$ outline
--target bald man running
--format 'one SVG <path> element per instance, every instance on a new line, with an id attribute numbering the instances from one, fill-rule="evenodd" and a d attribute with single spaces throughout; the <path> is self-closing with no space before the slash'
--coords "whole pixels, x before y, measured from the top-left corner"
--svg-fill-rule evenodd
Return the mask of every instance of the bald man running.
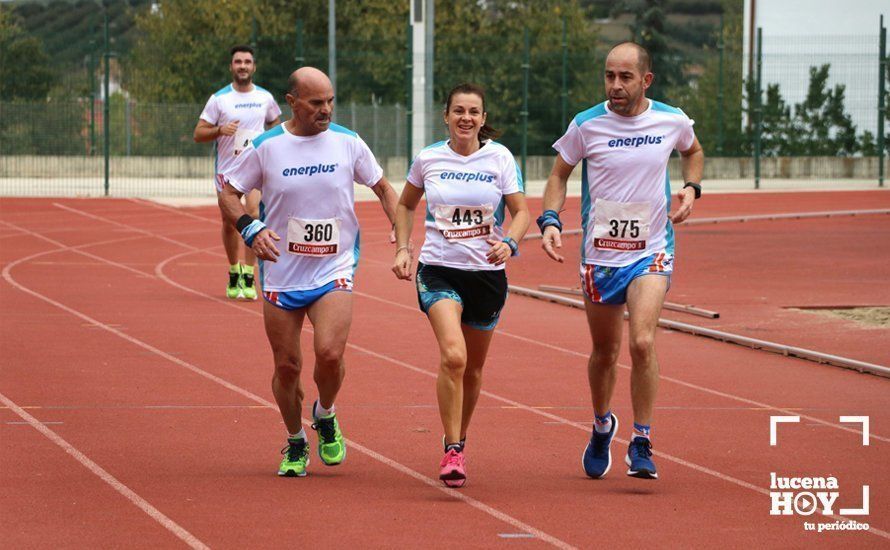
<path id="1" fill-rule="evenodd" d="M 629 345 L 632 364 L 630 384 L 634 423 L 626 461 L 629 476 L 647 479 L 658 478 L 651 451 L 650 428 L 658 382 L 658 365 L 655 352 L 655 332 L 673 268 L 674 241 L 672 223 L 680 223 L 690 215 L 694 201 L 700 196 L 704 154 L 692 130 L 693 122 L 681 110 L 644 97 L 653 80 L 650 57 L 642 46 L 627 42 L 614 47 L 607 57 L 604 75 L 607 101 L 577 115 L 554 147 L 559 152 L 544 192 L 543 215 L 537 220 L 543 235 L 543 248 L 549 257 L 562 263 L 559 214 L 566 198 L 566 182 L 575 165 L 582 162 L 582 260 L 580 272 L 593 348 L 588 364 L 588 376 L 595 418 L 592 434 L 581 458 L 586 474 L 596 479 L 605 475 L 611 467 L 610 445 L 618 427 L 618 417 L 611 412 L 610 404 L 616 380 L 625 305 L 629 315 Z M 679 209 L 670 216 L 671 199 L 667 165 L 673 149 L 679 149 L 685 186 L 677 195 Z"/>
<path id="2" fill-rule="evenodd" d="M 265 328 L 275 361 L 272 390 L 289 433 L 278 475 L 304 477 L 309 460 L 309 446 L 301 420 L 304 392 L 301 383 L 302 355 L 299 341 L 305 316 L 314 327 L 315 366 L 313 376 L 319 393 L 312 408 L 313 428 L 318 431 L 318 453 L 323 463 L 331 467 L 345 460 L 346 447 L 333 406 L 345 374 L 343 357 L 352 318 L 352 283 L 359 256 L 359 225 L 354 209 L 354 182 L 371 187 L 392 223 L 398 198 L 367 145 L 356 133 L 330 121 L 335 99 L 329 78 L 316 68 L 304 67 L 290 74 L 286 99 L 293 113 L 293 118 L 255 138 L 231 169 L 221 175 L 222 191 L 219 196 L 220 208 L 259 258 L 263 292 Z M 254 189 L 262 190 L 261 217 L 257 220 L 246 214 L 238 198 Z"/>

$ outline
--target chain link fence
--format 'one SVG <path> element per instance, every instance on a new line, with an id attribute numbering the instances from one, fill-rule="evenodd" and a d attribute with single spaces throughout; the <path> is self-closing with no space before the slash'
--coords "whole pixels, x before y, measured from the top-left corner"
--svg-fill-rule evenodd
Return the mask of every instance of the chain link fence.
<path id="1" fill-rule="evenodd" d="M 712 40 L 687 68 L 684 86 L 660 89 L 661 99 L 683 108 L 696 122 L 697 133 L 707 153 L 706 179 L 749 180 L 752 186 L 762 178 L 823 180 L 848 179 L 879 182 L 881 152 L 887 149 L 880 120 L 887 120 L 887 109 L 879 113 L 879 96 L 889 88 L 878 72 L 887 59 L 879 36 L 780 38 L 749 55 L 726 40 L 732 34 L 717 25 Z M 575 114 L 604 99 L 600 75 L 609 44 L 581 44 L 557 27 L 530 35 L 527 50 L 521 36 L 475 36 L 465 48 L 435 49 L 434 107 L 426 113 L 410 113 L 407 29 L 398 41 L 382 46 L 346 36 L 337 48 L 338 100 L 334 120 L 358 132 L 374 151 L 392 181 L 403 179 L 407 167 L 412 117 L 427 117 L 435 140 L 446 136 L 440 106 L 451 86 L 467 80 L 486 86 L 489 123 L 505 132 L 500 140 L 519 157 L 525 152 L 529 157 L 526 179 L 545 179 L 554 153 L 550 146 Z M 128 91 L 134 83 L 127 53 L 103 50 L 102 28 L 91 26 L 94 46 L 66 87 L 69 95 L 40 101 L 0 100 L 0 195 L 115 196 L 213 196 L 213 145 L 193 143 L 192 134 L 204 103 L 138 102 Z M 283 103 L 287 76 L 298 65 L 328 66 L 326 36 L 306 31 L 297 19 L 292 32 L 269 36 L 256 32 L 249 38 L 257 50 L 257 81 Z M 206 97 L 227 83 L 228 74 L 221 70 L 217 79 L 206 82 Z M 228 51 L 219 49 L 220 68 L 226 68 Z M 106 105 L 103 83 L 107 73 L 110 99 Z M 224 38 L 207 36 L 207 41 L 231 42 Z M 283 119 L 290 116 L 289 107 L 282 103 Z"/>

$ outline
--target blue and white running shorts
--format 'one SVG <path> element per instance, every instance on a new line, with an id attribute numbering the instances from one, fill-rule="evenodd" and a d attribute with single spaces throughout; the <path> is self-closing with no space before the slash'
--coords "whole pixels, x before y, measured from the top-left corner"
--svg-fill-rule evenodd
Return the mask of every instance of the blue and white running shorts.
<path id="1" fill-rule="evenodd" d="M 585 296 L 593 303 L 614 304 L 626 304 L 627 289 L 631 282 L 638 277 L 646 275 L 659 275 L 668 277 L 668 289 L 670 285 L 670 279 L 673 269 L 673 256 L 664 252 L 659 252 L 626 266 L 618 267 L 603 266 L 590 264 L 581 264 L 580 273 L 582 288 Z"/>
<path id="2" fill-rule="evenodd" d="M 314 303 L 329 292 L 338 291 L 344 291 L 351 292 L 353 283 L 351 279 L 339 278 L 315 289 L 291 291 L 264 291 L 263 295 L 266 301 L 276 306 L 286 310 L 296 310 L 308 307 Z"/>

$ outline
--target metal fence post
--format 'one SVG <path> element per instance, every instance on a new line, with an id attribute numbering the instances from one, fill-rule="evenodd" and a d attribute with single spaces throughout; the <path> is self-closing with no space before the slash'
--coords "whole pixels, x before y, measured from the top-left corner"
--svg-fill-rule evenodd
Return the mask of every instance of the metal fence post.
<path id="1" fill-rule="evenodd" d="M 885 102 L 887 65 L 886 44 L 886 29 L 883 23 L 883 15 L 880 16 L 879 43 L 879 80 L 878 103 L 878 119 L 877 134 L 879 187 L 884 187 L 885 134 L 885 129 L 884 120 L 887 114 Z"/>
<path id="2" fill-rule="evenodd" d="M 410 166 L 412 159 L 412 135 L 413 113 L 413 91 L 412 86 L 413 64 L 413 31 L 410 16 L 406 27 L 407 47 L 406 62 L 405 66 L 406 74 L 406 135 L 405 149 L 406 161 Z"/>
<path id="3" fill-rule="evenodd" d="M 755 130 L 755 145 L 754 152 L 755 174 L 755 189 L 760 189 L 761 165 L 760 167 L 761 156 L 761 146 L 763 115 L 761 80 L 762 74 L 762 28 L 758 27 L 756 39 L 756 79 L 755 83 L 756 91 L 756 100 L 755 115 L 756 119 Z"/>
<path id="4" fill-rule="evenodd" d="M 562 24 L 562 82 L 561 105 L 561 128 L 564 129 L 567 127 L 568 106 L 568 54 L 567 31 L 567 19 L 563 15 Z"/>
<path id="5" fill-rule="evenodd" d="M 394 157 L 398 149 L 398 145 L 401 141 L 401 106 L 399 103 L 395 103 L 394 118 L 395 138 L 392 146 L 391 153 Z"/>
<path id="6" fill-rule="evenodd" d="M 528 144 L 528 98 L 529 76 L 530 65 L 529 38 L 528 28 L 524 28 L 524 50 L 522 68 L 523 73 L 522 110 L 520 114 L 522 121 L 521 152 L 521 170 L 524 178 L 526 173 L 527 148 Z"/>
<path id="7" fill-rule="evenodd" d="M 131 133 L 132 135 L 131 126 L 131 102 L 129 98 L 125 98 L 125 121 L 126 143 L 126 156 L 131 156 Z"/>
<path id="8" fill-rule="evenodd" d="M 89 156 L 94 156 L 96 152 L 96 123 L 95 105 L 97 97 L 96 88 L 96 62 L 94 51 L 96 42 L 91 40 L 90 45 L 90 50 L 88 64 L 88 69 L 90 96 L 90 129 Z"/>
<path id="9" fill-rule="evenodd" d="M 103 54 L 104 62 L 104 87 L 103 110 L 104 156 L 104 192 L 105 196 L 109 196 L 110 162 L 110 127 L 109 123 L 110 113 L 110 63 L 111 53 L 109 50 L 109 25 L 107 9 L 104 14 L 104 50 Z"/>
<path id="10" fill-rule="evenodd" d="M 303 22 L 301 18 L 296 21 L 296 53 L 295 60 L 297 68 L 303 67 L 305 60 L 303 45 Z"/>
<path id="11" fill-rule="evenodd" d="M 372 94 L 372 115 L 373 137 L 373 143 L 372 150 L 378 150 L 379 140 L 378 142 L 379 132 L 379 100 Z"/>
<path id="12" fill-rule="evenodd" d="M 724 39 L 724 22 L 723 15 L 721 12 L 720 21 L 720 28 L 717 48 L 719 56 L 718 71 L 718 91 L 717 95 L 718 105 L 717 113 L 718 121 L 717 125 L 718 127 L 717 152 L 722 157 L 724 149 L 724 120 L 723 116 L 724 106 L 724 50 L 725 46 Z"/>

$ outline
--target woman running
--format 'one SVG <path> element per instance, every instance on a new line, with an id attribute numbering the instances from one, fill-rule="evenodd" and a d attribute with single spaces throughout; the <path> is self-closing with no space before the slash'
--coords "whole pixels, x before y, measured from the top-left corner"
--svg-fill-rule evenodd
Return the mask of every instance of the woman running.
<path id="1" fill-rule="evenodd" d="M 449 487 L 461 487 L 466 483 L 465 441 L 470 420 L 480 393 L 482 369 L 495 327 L 507 296 L 506 260 L 518 254 L 518 244 L 529 226 L 529 213 L 525 200 L 522 176 L 510 150 L 493 140 L 500 133 L 487 125 L 483 88 L 472 84 L 460 84 L 449 93 L 443 115 L 451 138 L 427 147 L 414 158 L 397 208 L 396 221 L 396 254 L 393 270 L 399 279 L 411 280 L 412 259 L 409 244 L 416 207 L 425 193 L 427 202 L 425 239 L 417 267 L 416 283 L 420 307 L 428 316 L 440 349 L 440 365 L 437 383 L 437 398 L 444 431 L 445 455 L 440 465 L 440 479 Z M 513 221 L 506 235 L 502 227 L 505 204 Z"/>

